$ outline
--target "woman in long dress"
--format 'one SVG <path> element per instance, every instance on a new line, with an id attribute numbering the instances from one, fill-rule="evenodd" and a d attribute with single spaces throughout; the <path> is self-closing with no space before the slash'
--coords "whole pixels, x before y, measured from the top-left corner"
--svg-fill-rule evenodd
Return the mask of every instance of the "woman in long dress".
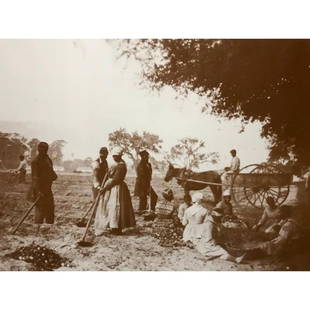
<path id="1" fill-rule="evenodd" d="M 124 228 L 134 227 L 136 223 L 130 193 L 127 185 L 124 180 L 127 173 L 127 169 L 126 164 L 122 158 L 122 151 L 119 149 L 115 149 L 112 153 L 113 158 L 116 164 L 110 168 L 108 174 L 109 178 L 101 192 L 102 194 L 98 206 L 95 218 L 95 233 L 97 236 L 102 234 L 109 229 L 112 234 L 121 234 Z"/>
<path id="2" fill-rule="evenodd" d="M 185 227 L 183 234 L 183 240 L 186 242 L 191 241 L 198 252 L 210 259 L 218 258 L 235 262 L 240 263 L 243 257 L 236 258 L 229 254 L 224 248 L 217 244 L 215 238 L 214 240 L 214 235 L 216 227 L 216 221 L 213 217 L 222 215 L 213 210 L 210 214 L 207 209 L 200 205 L 203 198 L 203 193 L 197 192 L 192 195 L 192 199 L 193 205 L 186 210 L 183 219 L 182 223 Z"/>

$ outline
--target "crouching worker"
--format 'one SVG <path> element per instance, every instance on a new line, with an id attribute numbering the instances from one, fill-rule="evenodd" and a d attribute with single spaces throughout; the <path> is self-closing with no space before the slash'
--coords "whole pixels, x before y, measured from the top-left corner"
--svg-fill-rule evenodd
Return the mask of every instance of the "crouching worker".
<path id="1" fill-rule="evenodd" d="M 52 183 L 57 179 L 57 175 L 53 169 L 53 164 L 50 158 L 47 153 L 49 145 L 43 141 L 38 144 L 38 153 L 37 157 L 33 160 L 31 164 L 32 184 L 32 192 L 33 196 L 32 198 L 34 201 L 38 199 L 35 208 L 35 222 L 37 225 L 37 234 L 39 234 L 40 227 L 44 221 L 48 224 L 54 224 L 54 199 L 52 191 Z"/>
<path id="2" fill-rule="evenodd" d="M 261 218 L 260 219 L 257 224 L 252 227 L 252 230 L 256 231 L 261 227 L 265 226 L 264 233 L 269 234 L 277 233 L 276 229 L 280 220 L 280 206 L 277 205 L 274 200 L 270 195 L 266 199 L 267 204 L 268 204 L 265 208 Z"/>
<path id="3" fill-rule="evenodd" d="M 230 201 L 231 201 L 231 193 L 230 189 L 226 189 L 223 193 L 223 197 L 221 201 L 216 205 L 216 208 L 219 210 L 221 210 L 222 214 L 226 216 L 233 216 L 232 205 Z"/>
<path id="4" fill-rule="evenodd" d="M 136 223 L 130 193 L 127 185 L 124 180 L 126 176 L 127 172 L 126 164 L 122 158 L 122 152 L 119 148 L 113 151 L 112 155 L 115 162 L 115 165 L 110 168 L 108 174 L 109 178 L 103 189 L 100 190 L 102 194 L 100 198 L 95 218 L 95 234 L 98 236 L 106 232 L 110 229 L 110 232 L 117 235 L 122 234 L 122 229 L 132 227 L 134 227 Z"/>
<path id="5" fill-rule="evenodd" d="M 216 228 L 221 219 L 222 215 L 216 211 L 208 212 L 208 210 L 201 205 L 203 197 L 202 193 L 198 192 L 192 195 L 192 199 L 193 205 L 186 210 L 183 219 L 183 224 L 185 227 L 183 234 L 183 240 L 186 242 L 191 242 L 194 246 L 197 251 L 209 259 L 213 259 L 217 258 L 231 261 L 239 263 L 242 259 L 242 257 L 237 258 L 229 254 L 224 248 L 217 244 L 216 239 Z"/>
<path id="6" fill-rule="evenodd" d="M 271 256 L 280 255 L 287 251 L 291 251 L 296 248 L 296 247 L 303 237 L 303 233 L 302 228 L 297 221 L 292 218 L 292 207 L 284 205 L 280 207 L 280 218 L 281 220 L 278 224 L 278 233 L 276 237 L 270 241 L 265 242 L 254 248 L 250 249 L 246 251 L 245 259 L 256 259 L 265 256 Z M 276 229 L 276 227 L 273 228 Z"/>

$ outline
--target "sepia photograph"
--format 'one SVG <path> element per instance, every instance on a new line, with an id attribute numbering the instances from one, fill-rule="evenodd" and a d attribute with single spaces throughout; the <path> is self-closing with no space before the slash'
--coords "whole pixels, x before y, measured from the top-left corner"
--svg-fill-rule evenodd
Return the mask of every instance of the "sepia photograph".
<path id="1" fill-rule="evenodd" d="M 309 109 L 310 39 L 184 39 L 0 39 L 0 270 L 5 271 L 310 271 L 310 184 Z"/>

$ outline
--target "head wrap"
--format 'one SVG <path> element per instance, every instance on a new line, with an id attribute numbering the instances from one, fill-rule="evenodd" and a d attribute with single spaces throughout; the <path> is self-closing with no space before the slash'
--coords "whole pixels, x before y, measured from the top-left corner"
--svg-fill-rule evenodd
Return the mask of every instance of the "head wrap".
<path id="1" fill-rule="evenodd" d="M 223 197 L 227 196 L 225 197 L 230 196 L 231 196 L 230 189 L 228 189 L 223 192 Z"/>
<path id="2" fill-rule="evenodd" d="M 117 147 L 118 148 L 114 148 L 112 152 L 112 156 L 122 156 L 123 152 L 121 148 Z"/>
<path id="3" fill-rule="evenodd" d="M 195 192 L 195 193 L 191 195 L 192 202 L 195 203 L 201 201 L 203 198 L 203 194 L 200 192 Z"/>

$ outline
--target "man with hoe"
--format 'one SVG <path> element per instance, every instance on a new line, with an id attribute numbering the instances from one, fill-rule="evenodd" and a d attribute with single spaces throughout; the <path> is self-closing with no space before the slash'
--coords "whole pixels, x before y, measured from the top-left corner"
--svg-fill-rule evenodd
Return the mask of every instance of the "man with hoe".
<path id="1" fill-rule="evenodd" d="M 48 144 L 45 142 L 40 142 L 38 145 L 38 154 L 31 164 L 33 199 L 38 200 L 36 204 L 35 211 L 35 222 L 37 225 L 37 235 L 39 232 L 40 228 L 44 221 L 48 224 L 54 224 L 54 199 L 52 191 L 52 183 L 58 178 L 54 170 L 52 161 L 48 155 Z"/>

